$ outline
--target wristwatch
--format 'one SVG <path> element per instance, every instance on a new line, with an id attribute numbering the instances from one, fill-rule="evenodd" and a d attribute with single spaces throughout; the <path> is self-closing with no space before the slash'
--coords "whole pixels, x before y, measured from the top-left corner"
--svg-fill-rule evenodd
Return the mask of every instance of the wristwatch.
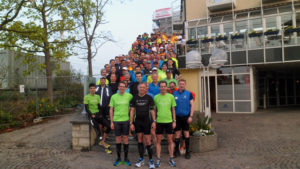
<path id="1" fill-rule="evenodd" d="M 156 120 L 154 120 L 152 121 L 156 123 Z"/>
<path id="2" fill-rule="evenodd" d="M 173 122 L 176 122 L 176 120 L 173 120 Z"/>

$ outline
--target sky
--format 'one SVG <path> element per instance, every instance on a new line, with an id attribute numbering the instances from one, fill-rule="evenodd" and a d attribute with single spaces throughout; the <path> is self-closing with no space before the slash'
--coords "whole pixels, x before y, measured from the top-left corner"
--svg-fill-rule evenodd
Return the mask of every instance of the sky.
<path id="1" fill-rule="evenodd" d="M 110 31 L 115 41 L 117 42 L 113 43 L 109 42 L 102 46 L 98 52 L 97 56 L 93 60 L 93 74 L 96 75 L 100 74 L 100 69 L 103 69 L 104 64 L 109 63 L 109 60 L 121 54 L 127 54 L 130 48 L 132 43 L 135 41 L 137 36 L 145 32 L 150 33 L 152 32 L 153 24 L 152 20 L 153 14 L 156 9 L 166 8 L 171 7 L 174 0 L 128 0 L 122 3 L 116 0 L 113 0 L 113 3 L 106 7 L 105 12 L 105 18 L 108 23 L 102 26 L 98 31 Z M 68 59 L 71 63 L 72 68 L 86 75 L 88 66 L 86 60 L 79 59 L 80 56 L 73 56 Z"/>

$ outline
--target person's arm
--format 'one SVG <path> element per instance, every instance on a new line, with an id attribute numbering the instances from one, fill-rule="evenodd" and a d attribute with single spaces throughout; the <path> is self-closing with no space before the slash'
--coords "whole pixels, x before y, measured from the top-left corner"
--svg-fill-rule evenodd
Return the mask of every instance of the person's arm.
<path id="1" fill-rule="evenodd" d="M 113 118 L 114 112 L 114 108 L 112 107 L 110 107 L 110 117 L 111 125 L 111 129 L 114 130 Z"/>
<path id="2" fill-rule="evenodd" d="M 172 117 L 173 121 L 172 126 L 174 130 L 176 126 L 176 120 L 175 107 L 172 107 Z"/>
<path id="3" fill-rule="evenodd" d="M 135 130 L 134 126 L 133 121 L 134 116 L 135 108 L 131 107 L 130 110 L 130 128 L 133 132 Z"/>
<path id="4" fill-rule="evenodd" d="M 91 115 L 93 114 L 90 112 L 88 104 L 85 104 L 85 109 L 87 113 L 88 116 L 94 118 L 95 115 Z"/>

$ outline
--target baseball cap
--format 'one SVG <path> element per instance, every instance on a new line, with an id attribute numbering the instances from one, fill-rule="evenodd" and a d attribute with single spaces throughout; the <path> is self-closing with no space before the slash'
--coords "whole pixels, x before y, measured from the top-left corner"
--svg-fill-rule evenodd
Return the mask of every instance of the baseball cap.
<path id="1" fill-rule="evenodd" d="M 122 70 L 128 70 L 128 68 L 127 67 L 123 67 Z"/>
<path id="2" fill-rule="evenodd" d="M 106 79 L 106 77 L 105 76 L 101 76 L 100 79 Z"/>
<path id="3" fill-rule="evenodd" d="M 151 61 L 147 61 L 146 63 L 151 64 Z"/>
<path id="4" fill-rule="evenodd" d="M 157 71 L 157 69 L 158 68 L 154 67 L 153 66 L 152 71 Z"/>
<path id="5" fill-rule="evenodd" d="M 171 69 L 167 69 L 166 72 L 167 73 L 172 73 Z"/>

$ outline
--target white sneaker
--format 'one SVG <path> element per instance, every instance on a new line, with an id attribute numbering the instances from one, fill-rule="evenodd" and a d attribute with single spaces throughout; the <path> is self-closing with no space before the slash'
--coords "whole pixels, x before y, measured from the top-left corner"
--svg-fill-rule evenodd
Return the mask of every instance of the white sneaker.
<path id="1" fill-rule="evenodd" d="M 143 165 L 144 165 L 144 160 L 141 158 L 140 157 L 138 161 L 135 165 L 135 167 L 139 168 L 140 167 Z"/>

